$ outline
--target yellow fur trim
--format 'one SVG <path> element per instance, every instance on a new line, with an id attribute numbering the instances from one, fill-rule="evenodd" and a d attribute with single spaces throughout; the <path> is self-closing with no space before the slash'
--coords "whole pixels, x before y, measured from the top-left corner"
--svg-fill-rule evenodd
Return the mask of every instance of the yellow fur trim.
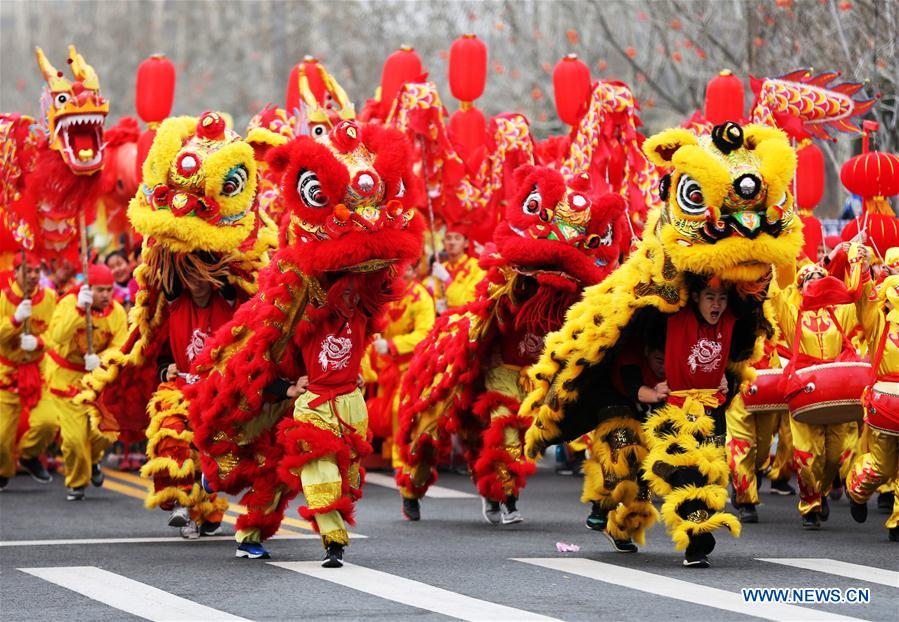
<path id="1" fill-rule="evenodd" d="M 629 503 L 619 505 L 608 514 L 607 532 L 615 539 L 631 539 L 639 545 L 645 545 L 645 533 L 659 520 L 659 513 L 650 501 L 633 501 Z"/>
<path id="2" fill-rule="evenodd" d="M 643 148 L 645 154 L 654 165 L 662 167 L 670 167 L 673 156 L 681 147 L 698 144 L 697 137 L 687 129 L 679 128 L 671 128 L 654 135 L 645 141 Z"/>
<path id="3" fill-rule="evenodd" d="M 728 528 L 734 537 L 739 537 L 741 530 L 741 524 L 735 516 L 721 511 L 726 506 L 727 492 L 726 488 L 719 486 L 708 486 L 700 488 L 693 486 L 688 486 L 678 489 L 667 495 L 661 509 L 661 514 L 678 551 L 688 547 L 690 534 L 710 533 L 722 527 Z M 677 513 L 677 509 L 683 502 L 700 499 L 711 511 L 707 518 L 698 522 L 682 519 Z"/>
<path id="4" fill-rule="evenodd" d="M 193 475 L 197 469 L 193 459 L 189 458 L 185 460 L 183 464 L 179 465 L 174 459 L 167 457 L 161 457 L 157 456 L 149 459 L 141 468 L 140 472 L 143 477 L 152 479 L 161 474 L 165 474 L 174 479 L 182 479 Z"/>
<path id="5" fill-rule="evenodd" d="M 644 462 L 644 478 L 649 484 L 652 491 L 660 496 L 669 495 L 672 491 L 672 487 L 665 479 L 656 473 L 656 469 L 666 467 L 657 465 L 666 465 L 671 468 L 684 467 L 696 467 L 707 479 L 710 484 L 723 486 L 727 483 L 729 476 L 729 471 L 723 448 L 708 444 L 696 447 L 697 441 L 693 436 L 682 435 L 677 437 L 668 437 L 663 441 L 656 443 L 649 452 Z M 675 446 L 686 449 L 686 453 L 669 453 L 668 449 Z"/>

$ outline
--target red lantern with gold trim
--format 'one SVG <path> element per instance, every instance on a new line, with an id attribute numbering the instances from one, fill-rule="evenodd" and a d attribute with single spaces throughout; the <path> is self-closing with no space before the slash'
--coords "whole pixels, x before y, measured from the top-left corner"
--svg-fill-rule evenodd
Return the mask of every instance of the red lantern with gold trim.
<path id="1" fill-rule="evenodd" d="M 899 155 L 875 151 L 871 151 L 852 158 L 843 165 L 840 176 L 843 184 L 849 191 L 864 198 L 864 209 L 879 213 L 893 214 L 885 197 L 899 194 Z"/>
<path id="2" fill-rule="evenodd" d="M 865 245 L 874 249 L 878 256 L 882 259 L 889 248 L 899 245 L 899 219 L 891 214 L 874 213 L 868 212 L 850 220 L 841 232 L 841 238 L 845 241 L 849 241 L 856 237 L 860 230 L 864 230 L 867 237 Z"/>
<path id="3" fill-rule="evenodd" d="M 728 121 L 740 122 L 744 117 L 744 86 L 742 80 L 732 74 L 731 70 L 723 70 L 715 77 L 710 80 L 707 85 L 705 99 L 705 117 L 708 122 L 714 125 L 718 125 Z"/>
<path id="4" fill-rule="evenodd" d="M 488 53 L 486 44 L 474 34 L 466 34 L 455 40 L 450 48 L 449 67 L 449 81 L 452 95 L 464 104 L 472 102 L 482 96 L 486 83 Z"/>
<path id="5" fill-rule="evenodd" d="M 810 143 L 797 151 L 797 166 L 795 176 L 795 202 L 798 209 L 803 212 L 811 212 L 820 202 L 823 196 L 825 171 L 823 154 L 818 146 L 813 143 Z"/>
<path id="6" fill-rule="evenodd" d="M 585 112 L 592 85 L 589 67 L 578 59 L 577 54 L 567 54 L 555 67 L 553 71 L 553 82 L 556 110 L 559 117 L 564 123 L 572 126 L 577 124 Z"/>
<path id="7" fill-rule="evenodd" d="M 163 54 L 154 54 L 142 62 L 139 66 L 137 72 L 135 102 L 138 116 L 146 123 L 152 127 L 166 119 L 170 114 L 172 109 L 176 79 L 175 65 Z"/>
<path id="8" fill-rule="evenodd" d="M 380 114 L 382 118 L 386 118 L 399 90 L 403 84 L 418 79 L 422 73 L 422 64 L 421 59 L 417 53 L 412 47 L 404 45 L 398 50 L 389 55 L 384 64 L 381 77 L 380 106 Z"/>

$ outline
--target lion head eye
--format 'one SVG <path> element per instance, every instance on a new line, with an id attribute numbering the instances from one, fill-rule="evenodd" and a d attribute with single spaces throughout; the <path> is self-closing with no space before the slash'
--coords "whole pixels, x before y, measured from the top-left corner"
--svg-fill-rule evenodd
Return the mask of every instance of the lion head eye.
<path id="1" fill-rule="evenodd" d="M 224 180 L 222 187 L 222 194 L 228 197 L 232 197 L 241 193 L 246 186 L 248 178 L 248 170 L 242 165 L 238 165 L 229 171 Z"/>
<path id="2" fill-rule="evenodd" d="M 542 198 L 536 185 L 524 201 L 522 207 L 523 212 L 527 215 L 537 215 L 541 209 Z"/>
<path id="3" fill-rule="evenodd" d="M 327 203 L 327 198 L 322 194 L 320 181 L 314 171 L 304 170 L 300 175 L 297 184 L 297 190 L 301 198 L 306 205 L 310 207 L 319 208 L 324 207 Z"/>
<path id="4" fill-rule="evenodd" d="M 701 215 L 705 213 L 706 209 L 702 189 L 699 183 L 684 173 L 678 182 L 676 199 L 679 206 L 687 215 Z"/>
<path id="5" fill-rule="evenodd" d="M 58 93 L 54 98 L 54 103 L 57 108 L 63 108 L 70 98 L 67 93 Z"/>

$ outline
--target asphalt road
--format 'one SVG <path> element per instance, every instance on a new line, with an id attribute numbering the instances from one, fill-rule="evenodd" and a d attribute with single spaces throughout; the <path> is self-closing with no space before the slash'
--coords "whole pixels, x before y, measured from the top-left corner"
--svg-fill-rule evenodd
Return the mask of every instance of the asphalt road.
<path id="1" fill-rule="evenodd" d="M 42 620 L 351 620 L 441 620 L 454 617 L 471 620 L 741 620 L 745 619 L 806 620 L 860 619 L 874 621 L 899 620 L 899 544 L 888 542 L 882 516 L 872 505 L 868 523 L 857 526 L 850 518 L 846 499 L 832 504 L 832 517 L 820 532 L 803 532 L 795 506 L 796 498 L 769 495 L 764 484 L 759 524 L 746 526 L 739 540 L 722 534 L 708 570 L 685 570 L 662 525 L 656 525 L 638 554 L 615 554 L 602 536 L 583 526 L 587 508 L 579 503 L 581 479 L 541 469 L 529 484 L 519 506 L 527 520 L 519 525 L 495 528 L 483 521 L 472 484 L 463 475 L 443 474 L 437 484 L 445 489 L 445 497 L 424 499 L 421 523 L 403 521 L 397 492 L 369 482 L 357 510 L 356 538 L 347 552 L 348 566 L 341 570 L 319 569 L 321 547 L 292 507 L 282 537 L 270 541 L 271 563 L 234 558 L 234 541 L 227 537 L 184 542 L 165 523 L 166 514 L 142 508 L 140 482 L 134 475 L 111 472 L 103 489 L 89 489 L 85 502 L 66 502 L 60 476 L 45 487 L 20 474 L 0 496 L 0 617 L 4 622 Z M 869 603 L 775 605 L 744 602 L 740 589 L 754 587 L 868 589 Z M 579 553 L 558 553 L 556 542 L 579 545 Z M 233 533 L 233 524 L 226 524 L 225 534 Z"/>

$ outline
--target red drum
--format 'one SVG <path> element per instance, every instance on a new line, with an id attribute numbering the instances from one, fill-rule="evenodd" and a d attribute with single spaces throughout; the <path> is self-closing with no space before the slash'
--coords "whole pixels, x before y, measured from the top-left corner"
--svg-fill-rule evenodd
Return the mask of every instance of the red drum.
<path id="1" fill-rule="evenodd" d="M 783 369 L 762 369 L 756 371 L 756 379 L 743 394 L 744 402 L 747 411 L 754 413 L 768 413 L 788 410 L 787 403 L 781 384 L 783 373 Z"/>
<path id="2" fill-rule="evenodd" d="M 881 432 L 891 435 L 899 436 L 899 383 L 893 382 L 877 382 L 865 393 L 865 405 L 866 409 L 865 420 L 868 426 Z"/>
<path id="3" fill-rule="evenodd" d="M 862 403 L 862 394 L 872 378 L 872 369 L 870 363 L 862 362 L 837 362 L 811 366 L 797 370 L 796 374 L 803 388 L 788 398 L 788 404 L 792 416 L 799 422 L 819 425 L 843 423 L 862 420 L 864 409 Z"/>

